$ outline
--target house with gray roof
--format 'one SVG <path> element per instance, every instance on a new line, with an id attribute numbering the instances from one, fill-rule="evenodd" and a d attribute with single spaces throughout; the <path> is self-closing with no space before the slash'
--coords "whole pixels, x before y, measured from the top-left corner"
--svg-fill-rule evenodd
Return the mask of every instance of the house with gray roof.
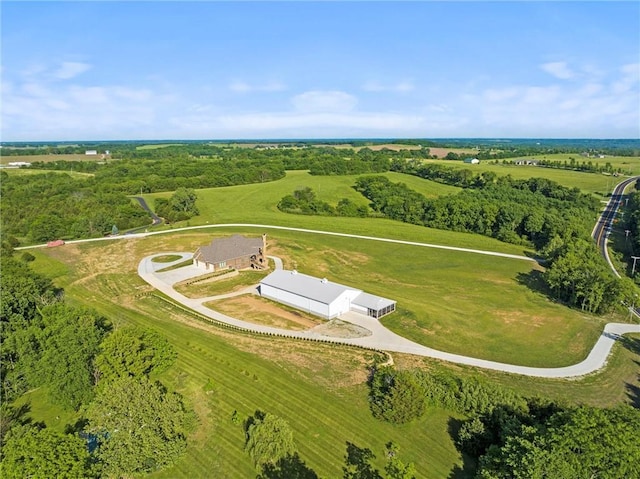
<path id="1" fill-rule="evenodd" d="M 396 301 L 366 293 L 358 289 L 332 282 L 324 278 L 318 278 L 300 273 L 295 270 L 275 270 L 260 282 L 260 294 L 264 297 L 296 308 L 329 320 L 349 311 L 353 311 L 373 317 L 378 318 L 395 311 Z"/>
<path id="2" fill-rule="evenodd" d="M 244 269 L 266 269 L 268 266 L 268 261 L 266 257 L 266 234 L 259 238 L 249 238 L 239 234 L 229 237 L 214 239 L 210 244 L 199 247 L 196 251 L 193 257 L 193 265 L 208 272 L 214 272 L 222 270 L 231 269 L 241 270 Z"/>

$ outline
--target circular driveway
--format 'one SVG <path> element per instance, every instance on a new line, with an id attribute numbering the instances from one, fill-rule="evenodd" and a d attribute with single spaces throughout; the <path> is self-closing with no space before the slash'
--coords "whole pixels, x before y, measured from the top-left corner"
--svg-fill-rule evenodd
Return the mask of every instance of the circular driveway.
<path id="1" fill-rule="evenodd" d="M 174 290 L 173 285 L 181 281 L 206 274 L 202 270 L 190 265 L 164 272 L 158 270 L 178 264 L 192 257 L 192 253 L 174 252 L 164 252 L 141 259 L 138 268 L 138 274 L 145 281 L 175 301 L 209 319 L 251 332 L 301 339 L 308 339 L 352 345 L 383 351 L 405 353 L 488 369 L 536 377 L 557 378 L 579 377 L 596 371 L 605 366 L 607 358 L 620 335 L 631 333 L 640 333 L 640 324 L 607 323 L 603 332 L 586 359 L 575 365 L 558 368 L 538 368 L 502 363 L 448 353 L 430 348 L 409 340 L 390 331 L 375 318 L 352 312 L 342 315 L 339 319 L 352 323 L 369 330 L 372 334 L 366 337 L 350 338 L 341 338 L 325 335 L 312 329 L 304 331 L 294 331 L 255 324 L 225 315 L 202 305 L 213 299 L 255 292 L 255 286 L 239 292 L 226 295 L 194 299 L 188 298 Z M 152 261 L 155 256 L 180 255 L 180 259 L 170 263 L 156 263 Z M 274 260 L 277 268 L 282 268 L 281 259 L 274 257 L 269 257 Z"/>

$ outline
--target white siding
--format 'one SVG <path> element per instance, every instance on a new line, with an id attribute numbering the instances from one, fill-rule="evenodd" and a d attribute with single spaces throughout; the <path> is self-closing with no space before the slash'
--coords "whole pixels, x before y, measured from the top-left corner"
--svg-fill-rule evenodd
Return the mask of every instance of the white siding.
<path id="1" fill-rule="evenodd" d="M 261 295 L 270 299 L 284 303 L 302 310 L 325 318 L 329 318 L 329 305 L 279 289 L 261 283 L 260 290 Z"/>

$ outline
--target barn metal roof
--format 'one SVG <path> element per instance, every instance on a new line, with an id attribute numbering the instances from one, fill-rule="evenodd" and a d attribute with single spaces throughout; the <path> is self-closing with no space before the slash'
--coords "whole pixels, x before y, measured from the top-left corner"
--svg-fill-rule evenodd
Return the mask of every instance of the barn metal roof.
<path id="1" fill-rule="evenodd" d="M 298 272 L 294 270 L 275 270 L 261 281 L 262 284 L 286 291 L 325 304 L 329 304 L 347 291 L 351 292 L 352 299 L 351 303 L 367 308 L 378 310 L 396 303 L 395 301 L 367 293 L 361 291 L 361 290 L 304 274 Z"/>
<path id="2" fill-rule="evenodd" d="M 336 299 L 346 291 L 359 292 L 360 290 L 326 280 L 300 273 L 294 270 L 275 270 L 261 281 L 262 284 L 286 291 L 325 304 L 329 304 Z"/>

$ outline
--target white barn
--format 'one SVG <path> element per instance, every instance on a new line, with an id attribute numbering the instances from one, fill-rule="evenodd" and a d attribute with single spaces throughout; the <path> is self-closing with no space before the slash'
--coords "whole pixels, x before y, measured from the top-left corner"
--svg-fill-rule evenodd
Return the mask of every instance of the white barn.
<path id="1" fill-rule="evenodd" d="M 377 318 L 395 311 L 396 302 L 388 299 L 366 293 L 360 290 L 329 281 L 300 273 L 294 270 L 275 270 L 260 282 L 260 294 L 265 297 L 330 320 L 349 311 L 354 311 Z"/>

